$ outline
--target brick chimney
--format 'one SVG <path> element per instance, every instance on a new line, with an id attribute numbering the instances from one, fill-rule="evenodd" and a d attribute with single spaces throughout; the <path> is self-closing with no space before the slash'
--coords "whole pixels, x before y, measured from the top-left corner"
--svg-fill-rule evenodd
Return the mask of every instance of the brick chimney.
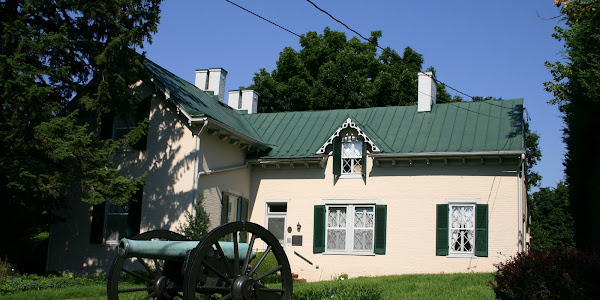
<path id="1" fill-rule="evenodd" d="M 426 73 L 418 72 L 418 112 L 430 112 L 432 108 L 432 105 L 436 103 L 436 94 L 437 92 L 436 83 L 432 72 L 424 72 Z"/>
<path id="2" fill-rule="evenodd" d="M 256 91 L 252 90 L 234 90 L 227 92 L 229 93 L 228 100 L 228 105 L 233 108 L 237 110 L 246 110 L 248 114 L 252 114 L 257 112 L 258 97 L 259 95 Z"/>
<path id="3" fill-rule="evenodd" d="M 218 96 L 219 101 L 224 102 L 225 86 L 227 71 L 222 68 L 212 68 L 208 69 L 202 69 L 196 70 L 195 82 L 195 86 L 202 90 L 207 91 L 211 91 Z"/>

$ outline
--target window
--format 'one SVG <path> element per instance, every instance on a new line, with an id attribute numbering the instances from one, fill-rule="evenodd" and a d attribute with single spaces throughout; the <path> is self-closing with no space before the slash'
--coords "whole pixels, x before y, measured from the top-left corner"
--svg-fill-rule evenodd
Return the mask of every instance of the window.
<path id="1" fill-rule="evenodd" d="M 363 177 L 366 173 L 366 156 L 367 152 L 366 145 L 363 141 L 358 139 L 353 135 L 348 135 L 343 138 L 336 138 L 333 142 L 333 169 L 335 175 L 339 175 L 341 177 Z"/>
<path id="2" fill-rule="evenodd" d="M 358 140 L 350 140 L 348 141 L 342 141 L 342 154 L 341 152 L 342 165 L 341 174 L 362 174 L 362 141 Z"/>
<path id="3" fill-rule="evenodd" d="M 279 241 L 281 245 L 284 245 L 285 237 L 286 220 L 287 210 L 287 203 L 267 203 L 267 228 Z"/>
<path id="4" fill-rule="evenodd" d="M 317 205 L 315 208 L 315 219 L 313 247 L 314 253 L 365 254 L 385 254 L 386 223 L 387 205 Z"/>
<path id="5" fill-rule="evenodd" d="M 488 207 L 484 204 L 454 203 L 437 205 L 436 246 L 436 255 L 441 256 L 481 256 L 488 257 Z"/>
<path id="6" fill-rule="evenodd" d="M 248 208 L 249 204 L 249 200 L 238 195 L 227 192 L 221 192 L 221 224 L 237 221 L 248 221 L 249 213 Z"/>
<path id="7" fill-rule="evenodd" d="M 109 244 L 117 244 L 123 237 L 130 238 L 138 234 L 140 230 L 142 194 L 141 188 L 137 194 L 135 199 L 126 204 L 121 205 L 111 204 L 109 200 L 93 206 L 90 236 L 90 242 L 98 244 L 102 243 Z"/>
<path id="8" fill-rule="evenodd" d="M 149 117 L 151 102 L 151 98 L 146 98 L 137 105 L 135 114 L 127 114 L 123 116 L 119 115 L 114 116 L 112 124 L 112 139 L 116 140 L 121 138 L 137 127 L 139 123 L 143 122 L 145 120 Z M 147 145 L 147 130 L 135 144 L 131 145 L 130 149 L 123 149 L 127 151 L 136 150 L 145 150 Z M 108 129 L 103 128 L 103 132 Z M 106 132 L 102 135 L 105 136 Z"/>

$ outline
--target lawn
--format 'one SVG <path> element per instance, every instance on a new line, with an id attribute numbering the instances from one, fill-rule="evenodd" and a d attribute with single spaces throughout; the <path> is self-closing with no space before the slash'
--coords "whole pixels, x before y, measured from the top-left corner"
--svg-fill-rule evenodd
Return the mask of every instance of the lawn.
<path id="1" fill-rule="evenodd" d="M 373 299 L 375 295 L 380 295 L 379 299 L 494 299 L 494 293 L 487 283 L 493 278 L 492 274 L 445 274 L 423 275 L 407 275 L 357 278 L 353 279 L 308 283 L 299 283 L 294 285 L 294 299 Z M 29 291 L 0 295 L 0 299 L 106 299 L 106 286 L 102 283 L 90 281 L 90 283 L 83 285 Z"/>

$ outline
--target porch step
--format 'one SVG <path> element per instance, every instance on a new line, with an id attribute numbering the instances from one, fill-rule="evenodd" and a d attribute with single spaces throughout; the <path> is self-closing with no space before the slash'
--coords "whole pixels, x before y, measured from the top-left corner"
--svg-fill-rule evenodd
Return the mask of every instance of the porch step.
<path id="1" fill-rule="evenodd" d="M 299 282 L 303 283 L 307 282 L 307 280 L 303 278 L 299 278 L 299 275 L 295 273 L 292 273 L 292 277 L 294 282 Z"/>

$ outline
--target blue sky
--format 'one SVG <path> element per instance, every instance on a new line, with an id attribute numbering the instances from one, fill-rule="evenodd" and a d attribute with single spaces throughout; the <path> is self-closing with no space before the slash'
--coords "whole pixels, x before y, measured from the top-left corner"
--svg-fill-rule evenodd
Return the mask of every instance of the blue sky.
<path id="1" fill-rule="evenodd" d="M 505 99 L 523 98 L 531 121 L 531 128 L 539 134 L 542 159 L 535 168 L 543 177 L 542 186 L 553 186 L 564 177 L 562 165 L 565 151 L 561 138 L 564 125 L 557 107 L 547 103 L 553 96 L 544 91 L 543 82 L 552 79 L 543 62 L 561 60 L 562 44 L 551 36 L 555 26 L 561 25 L 560 19 L 545 20 L 538 17 L 551 18 L 559 15 L 559 10 L 552 5 L 553 0 L 461 1 L 399 1 L 313 0 L 314 3 L 364 36 L 369 36 L 371 31 L 382 30 L 383 36 L 379 41 L 382 47 L 388 46 L 400 53 L 408 46 L 424 56 L 424 68 L 435 66 L 439 80 L 469 95 L 501 97 Z M 195 69 L 222 67 L 228 71 L 226 90 L 251 85 L 253 74 L 263 68 L 272 72 L 280 52 L 287 46 L 299 49 L 298 38 L 222 0 L 201 1 L 195 0 L 167 0 L 162 3 L 161 21 L 152 44 L 145 47 L 147 57 L 186 80 L 193 82 Z M 298 34 L 314 31 L 321 33 L 325 27 L 345 32 L 349 38 L 355 35 L 304 0 L 230 0 Z"/>

